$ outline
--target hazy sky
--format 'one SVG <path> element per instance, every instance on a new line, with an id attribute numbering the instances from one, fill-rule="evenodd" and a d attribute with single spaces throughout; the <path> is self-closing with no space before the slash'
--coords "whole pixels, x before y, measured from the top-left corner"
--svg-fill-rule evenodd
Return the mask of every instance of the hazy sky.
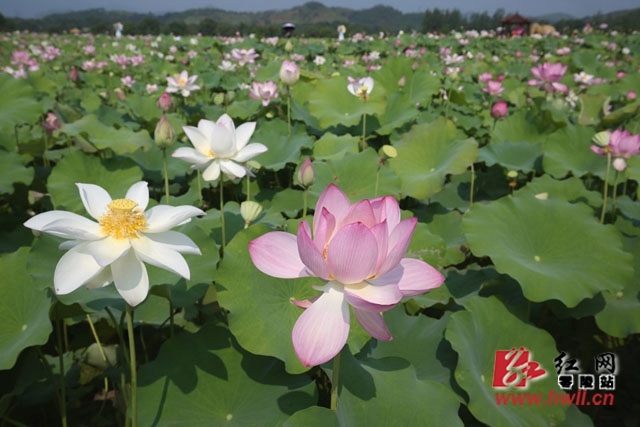
<path id="1" fill-rule="evenodd" d="M 488 11 L 492 13 L 499 8 L 503 8 L 508 12 L 518 12 L 522 14 L 535 16 L 551 13 L 570 13 L 576 17 L 580 17 L 597 13 L 634 8 L 639 6 L 638 0 L 468 0 L 353 0 L 347 1 L 319 0 L 327 6 L 340 6 L 355 9 L 365 9 L 380 4 L 390 5 L 403 12 L 423 12 L 429 8 L 452 9 L 457 8 L 464 12 L 475 12 Z M 237 11 L 254 11 L 288 9 L 305 2 L 285 0 L 236 0 L 232 2 L 217 0 L 104 0 L 3 0 L 0 4 L 0 12 L 7 17 L 35 18 L 54 12 L 63 12 L 96 8 L 104 8 L 108 10 L 123 10 L 158 13 L 206 7 Z"/>

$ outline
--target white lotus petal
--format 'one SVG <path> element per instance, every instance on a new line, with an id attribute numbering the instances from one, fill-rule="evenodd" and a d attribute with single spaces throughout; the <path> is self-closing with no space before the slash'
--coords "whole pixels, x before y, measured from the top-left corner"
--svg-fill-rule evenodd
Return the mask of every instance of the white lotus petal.
<path id="1" fill-rule="evenodd" d="M 164 232 L 175 226 L 184 223 L 192 217 L 197 216 L 205 215 L 205 212 L 192 206 L 176 206 L 159 205 L 150 209 L 145 213 L 147 220 L 147 228 L 144 233 L 159 233 Z"/>
<path id="2" fill-rule="evenodd" d="M 86 184 L 78 183 L 76 184 L 79 189 L 81 199 L 86 210 L 92 217 L 98 220 L 105 213 L 107 206 L 112 200 L 112 199 L 105 189 L 99 186 L 91 184 Z"/>
<path id="3" fill-rule="evenodd" d="M 133 201 L 138 204 L 138 208 L 142 211 L 146 210 L 148 204 L 149 198 L 148 184 L 144 181 L 140 181 L 140 182 L 133 184 L 126 193 L 125 198 Z"/>
<path id="4" fill-rule="evenodd" d="M 96 261 L 100 266 L 104 267 L 112 263 L 117 259 L 124 255 L 131 247 L 129 239 L 115 239 L 111 237 L 107 237 L 101 240 L 87 243 L 85 246 L 85 251 L 93 256 Z"/>
<path id="5" fill-rule="evenodd" d="M 190 163 L 193 163 L 201 167 L 205 166 L 207 164 L 212 161 L 212 158 L 201 153 L 201 152 L 190 147 L 181 147 L 172 152 L 172 157 L 181 159 Z"/>
<path id="6" fill-rule="evenodd" d="M 134 251 L 130 251 L 111 265 L 111 269 L 115 285 L 118 291 L 125 301 L 132 307 L 137 305 L 143 301 L 147 297 L 149 288 L 148 274 L 144 265 L 136 256 Z"/>
<path id="7" fill-rule="evenodd" d="M 54 275 L 54 286 L 56 294 L 62 295 L 70 293 L 100 273 L 103 267 L 98 264 L 92 255 L 84 250 L 86 245 L 80 245 L 76 246 L 63 255 L 56 267 Z"/>
<path id="8" fill-rule="evenodd" d="M 197 245 L 188 237 L 184 234 L 179 232 L 169 230 L 163 233 L 147 234 L 144 237 L 160 244 L 162 244 L 170 248 L 175 251 L 182 253 L 201 255 L 201 252 Z"/>
<path id="9" fill-rule="evenodd" d="M 243 178 L 246 174 L 246 169 L 242 166 L 230 160 L 221 160 L 220 163 L 221 170 L 226 174 L 233 179 L 234 178 Z"/>
<path id="10" fill-rule="evenodd" d="M 235 155 L 233 159 L 237 162 L 245 162 L 254 157 L 262 153 L 267 151 L 269 149 L 261 143 L 252 143 L 243 148 Z"/>
<path id="11" fill-rule="evenodd" d="M 157 267 L 171 271 L 183 277 L 188 280 L 190 276 L 189 268 L 182 255 L 168 246 L 142 236 L 140 239 L 135 239 L 132 244 L 137 256 L 143 261 L 153 265 Z"/>
<path id="12" fill-rule="evenodd" d="M 183 130 L 194 147 L 198 152 L 203 154 L 208 153 L 211 148 L 209 139 L 205 135 L 200 129 L 190 126 L 183 126 Z"/>
<path id="13" fill-rule="evenodd" d="M 236 150 L 239 151 L 243 149 L 248 143 L 251 137 L 255 130 L 256 122 L 248 122 L 239 126 L 236 130 L 235 134 Z"/>
<path id="14" fill-rule="evenodd" d="M 214 181 L 218 179 L 220 175 L 220 165 L 218 160 L 214 160 L 205 170 L 202 175 L 202 178 L 206 181 Z"/>
<path id="15" fill-rule="evenodd" d="M 61 237 L 71 239 L 93 240 L 101 237 L 101 232 L 99 224 L 74 213 L 63 211 L 49 211 L 37 215 L 25 222 L 25 226 L 32 229 L 49 233 Z"/>

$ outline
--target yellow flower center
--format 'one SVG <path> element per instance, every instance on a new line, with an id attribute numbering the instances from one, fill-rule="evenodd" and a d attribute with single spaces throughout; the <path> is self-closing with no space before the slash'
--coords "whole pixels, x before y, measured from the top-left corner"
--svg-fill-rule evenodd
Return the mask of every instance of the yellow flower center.
<path id="1" fill-rule="evenodd" d="M 115 199 L 108 206 L 108 212 L 99 219 L 99 223 L 102 230 L 105 234 L 117 239 L 122 239 L 139 238 L 139 232 L 146 230 L 147 222 L 146 218 L 141 210 L 137 208 L 137 203 L 128 199 Z"/>
<path id="2" fill-rule="evenodd" d="M 181 87 L 184 87 L 186 83 L 187 80 L 183 77 L 180 77 L 178 81 L 178 85 Z"/>
<path id="3" fill-rule="evenodd" d="M 363 85 L 363 86 L 360 87 L 357 93 L 357 96 L 361 99 L 362 99 L 366 102 L 368 102 L 369 98 L 368 91 L 368 87 Z"/>
<path id="4" fill-rule="evenodd" d="M 205 153 L 205 155 L 209 156 L 210 157 L 215 158 L 216 156 L 214 152 L 213 153 L 212 149 L 208 149 Z"/>

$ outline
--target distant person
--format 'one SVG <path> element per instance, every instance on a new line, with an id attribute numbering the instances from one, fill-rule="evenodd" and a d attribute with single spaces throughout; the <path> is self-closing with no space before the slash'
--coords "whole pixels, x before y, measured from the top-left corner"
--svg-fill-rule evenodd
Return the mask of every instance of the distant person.
<path id="1" fill-rule="evenodd" d="M 345 40 L 344 39 L 344 37 L 347 30 L 345 25 L 340 25 L 337 27 L 338 37 L 339 41 Z"/>
<path id="2" fill-rule="evenodd" d="M 114 24 L 115 33 L 115 37 L 119 39 L 120 38 L 122 37 L 123 25 L 122 23 L 118 22 Z"/>

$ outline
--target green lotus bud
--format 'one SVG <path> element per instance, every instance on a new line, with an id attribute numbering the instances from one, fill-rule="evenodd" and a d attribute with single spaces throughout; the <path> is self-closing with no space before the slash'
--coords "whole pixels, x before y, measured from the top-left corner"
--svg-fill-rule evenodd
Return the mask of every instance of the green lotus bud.
<path id="1" fill-rule="evenodd" d="M 221 93 L 218 93 L 214 96 L 213 101 L 215 105 L 220 105 L 224 103 L 225 98 L 225 94 Z"/>
<path id="2" fill-rule="evenodd" d="M 233 91 L 227 91 L 225 95 L 225 100 L 227 104 L 231 103 L 235 98 L 236 97 L 236 93 Z"/>
<path id="3" fill-rule="evenodd" d="M 247 228 L 250 223 L 254 221 L 260 216 L 263 211 L 262 206 L 258 203 L 254 201 L 245 201 L 241 203 L 240 212 L 242 217 L 245 221 L 245 228 Z"/>
<path id="4" fill-rule="evenodd" d="M 290 52 L 293 50 L 293 45 L 291 41 L 289 40 L 288 40 L 285 45 L 285 51 Z"/>
<path id="5" fill-rule="evenodd" d="M 308 187 L 314 183 L 315 179 L 315 171 L 312 163 L 311 162 L 309 157 L 307 157 L 300 168 L 298 172 L 298 180 L 303 187 Z"/>
<path id="6" fill-rule="evenodd" d="M 176 138 L 175 132 L 173 128 L 169 122 L 164 114 L 163 114 L 161 118 L 156 127 L 154 134 L 154 139 L 156 143 L 160 148 L 165 149 L 172 145 Z"/>
<path id="7" fill-rule="evenodd" d="M 604 147 L 608 146 L 610 141 L 610 133 L 607 131 L 603 131 L 601 132 L 597 132 L 592 139 L 593 142 L 599 146 Z"/>

